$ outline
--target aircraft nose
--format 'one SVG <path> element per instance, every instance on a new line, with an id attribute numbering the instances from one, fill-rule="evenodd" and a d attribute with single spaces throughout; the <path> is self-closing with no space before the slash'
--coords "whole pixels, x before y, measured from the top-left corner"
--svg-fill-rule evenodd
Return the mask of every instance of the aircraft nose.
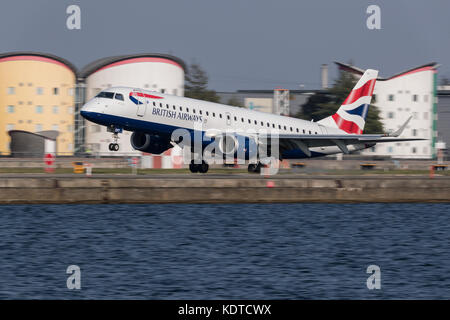
<path id="1" fill-rule="evenodd" d="M 93 113 L 98 112 L 97 104 L 93 101 L 90 101 L 83 105 L 83 106 L 80 111 L 81 116 L 89 120 L 93 114 Z"/>

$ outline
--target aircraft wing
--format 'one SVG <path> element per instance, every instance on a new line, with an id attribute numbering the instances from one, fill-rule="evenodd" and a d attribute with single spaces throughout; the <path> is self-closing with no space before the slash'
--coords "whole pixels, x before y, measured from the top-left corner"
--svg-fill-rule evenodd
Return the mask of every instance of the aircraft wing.
<path id="1" fill-rule="evenodd" d="M 283 134 L 279 135 L 260 135 L 259 138 L 262 143 L 274 144 L 277 138 L 280 148 L 287 150 L 296 149 L 301 149 L 306 155 L 310 154 L 309 148 L 314 147 L 337 146 L 340 148 L 343 153 L 349 153 L 346 145 L 361 144 L 372 144 L 390 142 L 415 141 L 420 140 L 426 140 L 419 138 L 394 138 L 383 135 L 371 135 L 367 134 L 357 135 L 353 134 L 343 135 L 288 135 Z"/>

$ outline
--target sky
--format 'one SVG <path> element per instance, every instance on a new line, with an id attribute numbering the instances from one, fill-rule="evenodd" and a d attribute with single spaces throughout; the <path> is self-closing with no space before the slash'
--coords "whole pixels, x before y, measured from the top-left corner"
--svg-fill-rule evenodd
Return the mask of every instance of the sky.
<path id="1" fill-rule="evenodd" d="M 331 81 L 337 76 L 337 69 L 333 61 L 350 62 L 361 68 L 375 68 L 385 77 L 430 62 L 440 62 L 439 77 L 450 77 L 450 0 L 392 0 L 388 1 L 342 0 L 271 0 L 162 0 L 2 0 L 0 10 L 0 52 L 19 51 L 37 51 L 49 53 L 65 58 L 80 68 L 94 60 L 108 56 L 149 52 L 173 54 L 188 63 L 198 63 L 209 74 L 209 88 L 219 91 L 233 91 L 241 89 L 272 89 L 276 87 L 291 89 L 316 89 L 320 87 L 320 64 L 329 64 Z M 81 8 L 81 30 L 70 30 L 66 27 L 67 7 L 74 4 Z M 369 30 L 365 23 L 369 16 L 366 12 L 368 5 L 378 5 L 381 10 L 381 30 Z"/>

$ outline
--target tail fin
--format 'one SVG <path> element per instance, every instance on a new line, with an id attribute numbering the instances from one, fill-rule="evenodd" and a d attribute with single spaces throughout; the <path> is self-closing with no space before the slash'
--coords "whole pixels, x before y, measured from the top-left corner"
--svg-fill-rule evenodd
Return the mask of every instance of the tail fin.
<path id="1" fill-rule="evenodd" d="M 362 134 L 364 129 L 365 121 L 367 115 L 373 92 L 378 74 L 378 70 L 367 69 L 361 77 L 353 89 L 335 114 L 322 120 L 318 121 L 321 125 L 337 128 L 351 134 Z"/>

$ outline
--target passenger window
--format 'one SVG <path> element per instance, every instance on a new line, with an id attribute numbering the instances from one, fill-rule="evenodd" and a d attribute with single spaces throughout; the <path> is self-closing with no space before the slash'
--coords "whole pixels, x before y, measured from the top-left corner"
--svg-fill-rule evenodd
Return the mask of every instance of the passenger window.
<path id="1" fill-rule="evenodd" d="M 173 110 L 176 110 L 176 106 L 174 104 L 173 106 Z"/>
<path id="2" fill-rule="evenodd" d="M 293 128 L 291 126 L 290 129 L 291 133 L 293 130 Z"/>
<path id="3" fill-rule="evenodd" d="M 222 118 L 222 114 L 219 114 L 219 118 Z"/>
<path id="4" fill-rule="evenodd" d="M 230 120 L 230 116 L 228 114 L 227 116 L 227 120 Z"/>
<path id="5" fill-rule="evenodd" d="M 115 99 L 119 100 L 124 101 L 123 95 L 119 93 L 116 93 L 115 95 Z"/>
<path id="6" fill-rule="evenodd" d="M 303 130 L 303 134 L 305 134 L 306 133 L 304 128 Z"/>
<path id="7" fill-rule="evenodd" d="M 235 115 L 234 120 L 235 121 L 237 121 L 237 117 Z"/>
<path id="8" fill-rule="evenodd" d="M 278 127 L 281 131 L 281 125 L 278 125 Z"/>
<path id="9" fill-rule="evenodd" d="M 169 109 L 169 105 L 167 104 L 166 103 L 166 108 Z"/>
<path id="10" fill-rule="evenodd" d="M 254 124 L 257 125 L 257 120 L 254 120 Z"/>
<path id="11" fill-rule="evenodd" d="M 267 127 L 270 127 L 270 125 L 271 124 L 267 123 Z"/>
<path id="12" fill-rule="evenodd" d="M 248 119 L 248 123 L 251 124 L 251 119 Z"/>
<path id="13" fill-rule="evenodd" d="M 215 117 L 215 113 L 213 111 L 212 116 Z"/>
<path id="14" fill-rule="evenodd" d="M 179 107 L 180 111 L 182 111 L 182 107 L 181 106 Z"/>
<path id="15" fill-rule="evenodd" d="M 202 115 L 202 110 L 199 110 L 199 114 Z"/>
<path id="16" fill-rule="evenodd" d="M 157 103 L 153 102 L 153 106 L 156 106 L 156 104 Z"/>
<path id="17" fill-rule="evenodd" d="M 186 108 L 186 112 L 189 112 L 189 108 Z"/>
<path id="18" fill-rule="evenodd" d="M 209 116 L 209 112 L 207 111 L 206 110 L 206 115 Z"/>
<path id="19" fill-rule="evenodd" d="M 241 118 L 241 122 L 244 122 L 244 118 Z"/>
<path id="20" fill-rule="evenodd" d="M 196 112 L 194 108 L 193 111 L 194 115 Z"/>
<path id="21" fill-rule="evenodd" d="M 309 131 L 309 134 L 311 134 L 311 131 Z"/>
<path id="22" fill-rule="evenodd" d="M 284 130 L 286 130 L 286 126 L 284 126 Z"/>
<path id="23" fill-rule="evenodd" d="M 161 108 L 163 107 L 161 102 L 159 105 Z"/>
<path id="24" fill-rule="evenodd" d="M 299 133 L 299 129 L 297 128 L 296 127 L 296 132 Z"/>
<path id="25" fill-rule="evenodd" d="M 275 128 L 275 124 L 272 124 L 272 128 Z"/>

